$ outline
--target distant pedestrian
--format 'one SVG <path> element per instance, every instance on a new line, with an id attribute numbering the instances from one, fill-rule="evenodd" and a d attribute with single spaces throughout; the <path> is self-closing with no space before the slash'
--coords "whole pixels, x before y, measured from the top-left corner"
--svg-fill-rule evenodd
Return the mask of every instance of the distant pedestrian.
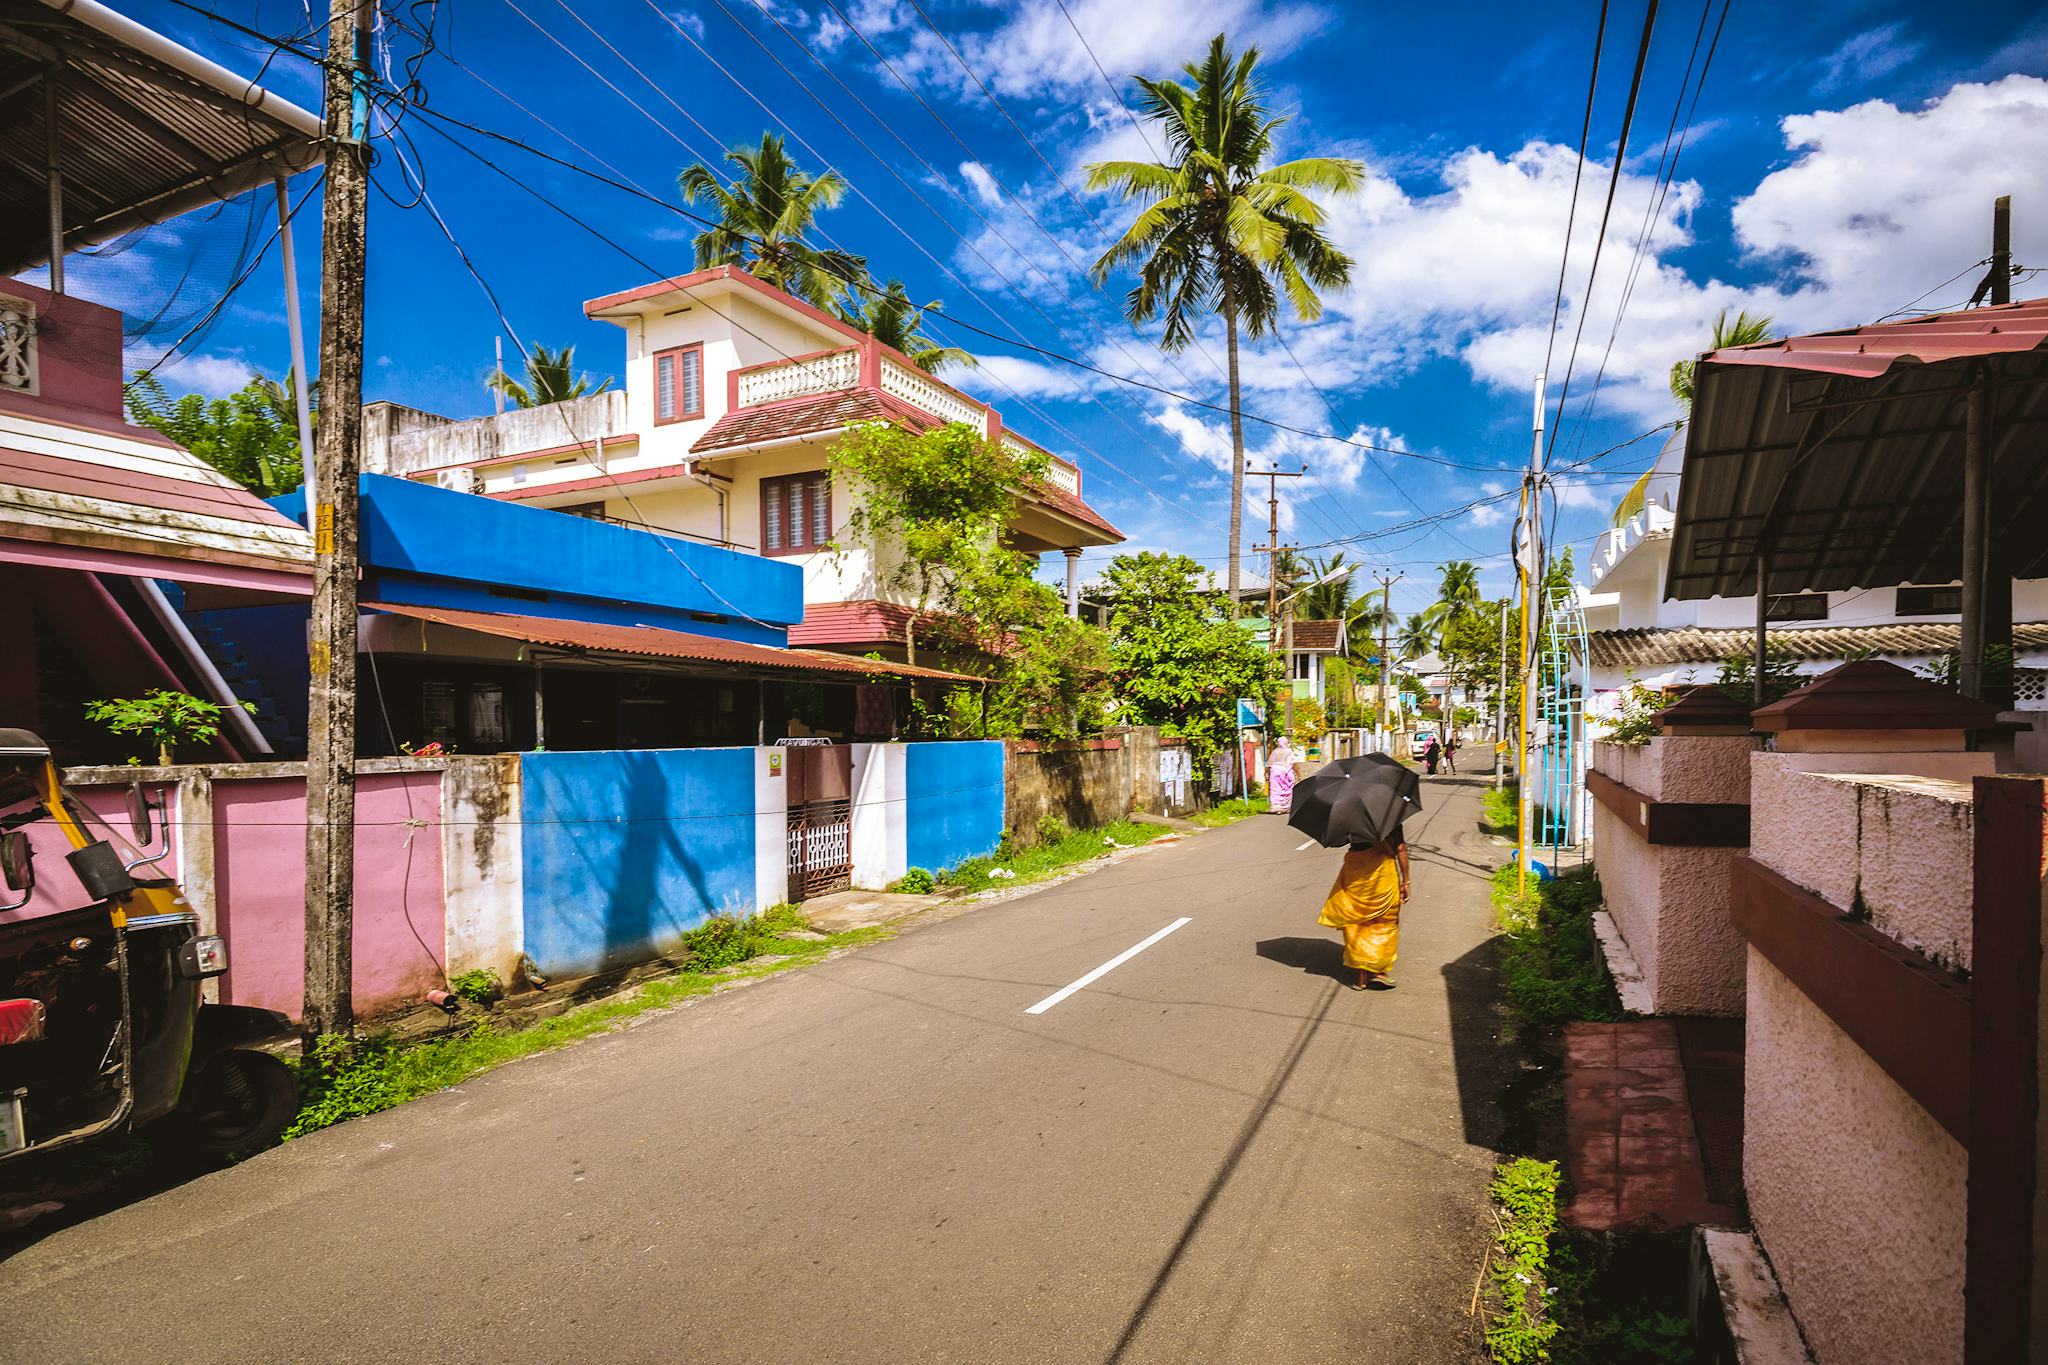
<path id="1" fill-rule="evenodd" d="M 1357 972 L 1355 981 L 1345 983 L 1353 990 L 1394 987 L 1389 975 L 1397 957 L 1399 911 L 1409 897 L 1411 881 L 1408 847 L 1400 827 L 1379 844 L 1350 847 L 1320 914 L 1318 923 L 1343 930 L 1343 966 Z"/>
<path id="2" fill-rule="evenodd" d="M 1426 738 L 1422 757 L 1429 775 L 1435 775 L 1442 755 L 1442 750 L 1436 735 L 1432 734 Z"/>
<path id="3" fill-rule="evenodd" d="M 1457 772 L 1455 765 L 1455 755 L 1460 745 L 1454 733 L 1447 733 L 1444 744 L 1444 759 L 1448 773 L 1453 774 Z"/>
<path id="4" fill-rule="evenodd" d="M 1286 738 L 1282 736 L 1271 751 L 1268 758 L 1268 786 L 1269 808 L 1274 813 L 1288 813 L 1291 809 L 1292 794 L 1295 781 L 1295 756 Z"/>

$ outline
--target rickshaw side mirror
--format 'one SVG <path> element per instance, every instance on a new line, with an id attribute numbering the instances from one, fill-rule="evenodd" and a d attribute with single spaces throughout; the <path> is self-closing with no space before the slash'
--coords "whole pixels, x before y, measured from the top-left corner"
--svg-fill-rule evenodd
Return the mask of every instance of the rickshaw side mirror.
<path id="1" fill-rule="evenodd" d="M 33 861 L 33 850 L 27 834 L 22 831 L 12 831 L 0 836 L 0 876 L 10 890 L 26 893 L 33 891 L 35 880 Z"/>
<path id="2" fill-rule="evenodd" d="M 72 851 L 66 856 L 81 886 L 93 901 L 109 901 L 121 899 L 135 891 L 136 884 L 123 862 L 120 854 L 108 841 L 98 840 Z"/>
<path id="3" fill-rule="evenodd" d="M 148 794 L 140 781 L 131 783 L 127 797 L 127 810 L 133 833 L 139 847 L 146 847 L 154 840 L 154 806 Z"/>

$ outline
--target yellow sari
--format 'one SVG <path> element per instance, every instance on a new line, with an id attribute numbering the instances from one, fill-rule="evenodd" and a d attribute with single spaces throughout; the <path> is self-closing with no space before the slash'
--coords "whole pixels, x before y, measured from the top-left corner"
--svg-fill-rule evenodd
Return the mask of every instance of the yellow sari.
<path id="1" fill-rule="evenodd" d="M 1387 973 L 1396 961 L 1398 941 L 1398 921 L 1401 904 L 1399 867 L 1396 855 L 1380 845 L 1369 849 L 1348 851 L 1319 917 L 1319 924 L 1344 931 L 1343 963 L 1348 968 L 1377 973 Z"/>

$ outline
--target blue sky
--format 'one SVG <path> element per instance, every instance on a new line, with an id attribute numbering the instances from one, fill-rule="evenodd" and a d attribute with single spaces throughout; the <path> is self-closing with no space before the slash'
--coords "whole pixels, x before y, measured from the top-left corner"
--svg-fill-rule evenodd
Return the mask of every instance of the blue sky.
<path id="1" fill-rule="evenodd" d="M 1120 316 L 1122 284 L 1097 292 L 1082 273 L 1127 211 L 1081 189 L 1081 165 L 1146 149 L 1099 72 L 1171 74 L 1219 29 L 1264 49 L 1273 104 L 1291 114 L 1282 154 L 1343 153 L 1366 162 L 1366 187 L 1331 207 L 1330 231 L 1357 264 L 1323 319 L 1246 350 L 1247 410 L 1287 425 L 1436 457 L 1450 465 L 1248 424 L 1253 465 L 1312 469 L 1285 489 L 1283 539 L 1405 572 L 1395 605 L 1418 609 L 1445 558 L 1479 558 L 1487 591 L 1504 591 L 1510 503 L 1483 504 L 1439 524 L 1391 534 L 1388 529 L 1511 486 L 1527 454 L 1531 383 L 1551 342 L 1552 404 L 1576 334 L 1643 16 L 1640 3 L 1612 5 L 1558 333 L 1550 327 L 1598 10 L 1595 5 L 1366 6 L 1215 0 L 1191 28 L 1186 0 L 1066 0 L 999 4 L 882 0 L 479 0 L 440 8 L 435 51 L 417 66 L 430 110 L 516 138 L 674 201 L 679 168 L 774 129 L 807 167 L 834 166 L 856 190 L 823 224 L 828 236 L 958 319 L 1209 403 L 1222 401 L 1220 332 L 1171 359 Z M 2048 266 L 2048 19 L 2030 4 L 1982 5 L 1970 24 L 1942 23 L 1922 4 L 1733 5 L 1695 108 L 1684 86 L 1682 160 L 1661 195 L 1658 172 L 1703 14 L 1697 3 L 1661 5 L 1556 448 L 1560 464 L 1582 459 L 1675 418 L 1663 381 L 1670 362 L 1698 350 L 1722 307 L 1763 309 L 1794 330 L 1861 324 L 1903 306 L 1960 304 L 1988 247 L 1990 199 L 2014 195 L 2017 259 Z M 611 239 L 586 233 L 446 140 L 414 111 L 403 154 L 522 339 L 576 348 L 594 374 L 618 372 L 623 334 L 581 317 L 583 300 L 691 266 L 687 218 L 457 128 L 454 135 Z M 952 379 L 1001 408 L 1007 424 L 1080 461 L 1088 497 L 1141 547 L 1178 549 L 1222 569 L 1228 498 L 1228 429 L 1218 413 L 953 330 L 985 363 Z M 402 176 L 397 148 L 384 147 L 371 206 L 367 394 L 458 416 L 483 413 L 498 314 Z M 163 373 L 173 387 L 231 388 L 252 365 L 276 374 L 286 358 L 275 262 L 266 262 L 210 334 Z M 1662 438 L 1653 435 L 1561 480 L 1556 539 L 1583 547 Z M 263 65 L 260 44 L 166 0 L 115 0 L 116 7 L 242 73 Z M 123 264 L 82 271 L 81 290 L 133 307 L 150 296 L 149 263 L 172 261 L 227 220 L 162 228 Z M 297 0 L 218 0 L 219 14 L 266 33 L 304 32 L 309 20 Z M 286 97 L 318 107 L 312 69 L 285 53 L 265 76 Z M 301 235 L 308 314 L 317 302 L 316 229 Z M 1264 538 L 1263 498 L 1247 511 L 1247 546 Z M 395 64 L 419 46 L 394 33 Z"/>

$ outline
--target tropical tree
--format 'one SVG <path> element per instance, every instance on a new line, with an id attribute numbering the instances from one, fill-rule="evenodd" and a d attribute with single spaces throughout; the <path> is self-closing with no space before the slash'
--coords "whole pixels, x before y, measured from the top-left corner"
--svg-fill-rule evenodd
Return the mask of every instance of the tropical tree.
<path id="1" fill-rule="evenodd" d="M 153 374 L 139 371 L 128 385 L 124 397 L 131 421 L 160 431 L 260 497 L 272 497 L 296 489 L 304 479 L 295 413 L 280 413 L 271 393 L 279 386 L 257 374 L 240 390 L 219 399 L 189 393 L 173 399 Z"/>
<path id="2" fill-rule="evenodd" d="M 1481 603 L 1477 567 L 1469 561 L 1453 561 L 1439 566 L 1440 578 L 1437 599 L 1423 613 L 1437 641 L 1441 643 L 1450 627 L 1478 613 Z"/>
<path id="3" fill-rule="evenodd" d="M 526 378 L 523 383 L 500 370 L 488 379 L 485 387 L 501 392 L 520 409 L 534 408 L 606 391 L 614 381 L 610 376 L 594 385 L 588 375 L 577 375 L 574 371 L 574 346 L 565 346 L 551 353 L 545 346 L 535 344 L 525 362 Z"/>
<path id="4" fill-rule="evenodd" d="M 1346 567 L 1344 554 L 1340 551 L 1327 558 L 1308 561 L 1307 574 L 1311 586 L 1304 592 L 1295 609 L 1296 616 L 1306 619 L 1349 619 L 1352 602 L 1352 575 L 1340 573 Z"/>
<path id="5" fill-rule="evenodd" d="M 1436 648 L 1437 633 L 1425 613 L 1416 613 L 1407 617 L 1400 627 L 1397 639 L 1397 651 L 1403 659 L 1411 660 L 1430 653 Z"/>
<path id="6" fill-rule="evenodd" d="M 695 259 L 698 270 L 729 264 L 742 267 L 762 281 L 829 312 L 843 295 L 868 278 L 865 259 L 842 250 L 815 247 L 807 239 L 820 212 L 838 205 L 848 186 L 835 171 L 810 175 L 788 158 L 782 138 L 765 131 L 758 148 L 735 147 L 722 158 L 738 172 L 727 185 L 710 166 L 697 162 L 679 173 L 678 185 L 685 202 L 709 201 L 718 210 L 720 221 L 695 236 Z"/>
<path id="7" fill-rule="evenodd" d="M 862 294 L 849 299 L 840 309 L 841 319 L 909 357 L 916 366 L 933 375 L 948 365 L 977 366 L 975 356 L 960 348 L 943 345 L 921 333 L 920 327 L 925 314 L 938 310 L 937 302 L 919 306 L 912 304 L 902 281 L 892 279 L 884 286 L 870 286 Z"/>
<path id="8" fill-rule="evenodd" d="M 1743 309 L 1731 320 L 1725 307 L 1715 322 L 1709 351 L 1727 347 L 1753 345 L 1769 339 L 1772 334 L 1774 319 L 1767 315 L 1751 315 Z M 1689 410 L 1693 402 L 1695 359 L 1685 359 L 1675 363 L 1670 370 L 1669 387 L 1674 397 Z"/>
<path id="9" fill-rule="evenodd" d="M 1255 339 L 1275 329 L 1282 292 L 1298 317 L 1313 321 L 1323 310 L 1319 293 L 1348 284 L 1351 260 L 1323 235 L 1324 211 L 1310 193 L 1351 193 L 1363 182 L 1362 163 L 1347 158 L 1309 157 L 1267 165 L 1283 117 L 1271 113 L 1255 47 L 1234 56 L 1219 33 L 1202 61 L 1184 66 L 1189 83 L 1136 77 L 1143 114 L 1165 135 L 1166 161 L 1106 161 L 1087 166 L 1088 188 L 1114 190 L 1145 207 L 1090 270 L 1098 287 L 1116 268 L 1135 265 L 1139 280 L 1126 296 L 1125 313 L 1135 324 L 1162 320 L 1161 346 L 1173 353 L 1189 346 L 1203 317 L 1220 313 L 1225 329 L 1233 458 L 1226 589 L 1233 607 L 1238 600 L 1245 467 L 1239 360 L 1240 333 Z"/>

